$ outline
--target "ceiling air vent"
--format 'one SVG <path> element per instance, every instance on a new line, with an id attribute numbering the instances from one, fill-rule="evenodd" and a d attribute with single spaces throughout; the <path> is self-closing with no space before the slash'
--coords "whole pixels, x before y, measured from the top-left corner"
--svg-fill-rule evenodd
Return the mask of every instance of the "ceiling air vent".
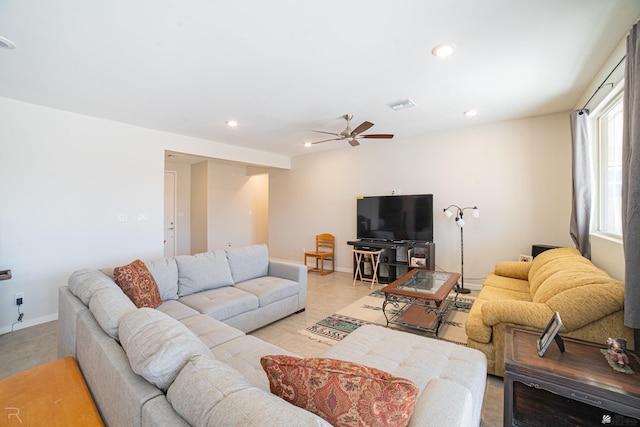
<path id="1" fill-rule="evenodd" d="M 395 111 L 413 107 L 416 106 L 416 103 L 410 99 L 405 99 L 394 102 L 388 103 L 387 105 Z"/>

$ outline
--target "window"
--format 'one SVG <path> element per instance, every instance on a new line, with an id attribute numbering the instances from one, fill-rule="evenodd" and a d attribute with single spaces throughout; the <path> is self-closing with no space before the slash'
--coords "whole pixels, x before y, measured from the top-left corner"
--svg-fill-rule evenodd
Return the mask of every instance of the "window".
<path id="1" fill-rule="evenodd" d="M 595 127 L 596 151 L 596 194 L 595 201 L 597 230 L 602 233 L 614 237 L 622 238 L 621 197 L 622 175 L 622 145 L 623 111 L 622 92 L 620 91 L 604 105 L 602 109 L 596 114 L 594 123 Z"/>

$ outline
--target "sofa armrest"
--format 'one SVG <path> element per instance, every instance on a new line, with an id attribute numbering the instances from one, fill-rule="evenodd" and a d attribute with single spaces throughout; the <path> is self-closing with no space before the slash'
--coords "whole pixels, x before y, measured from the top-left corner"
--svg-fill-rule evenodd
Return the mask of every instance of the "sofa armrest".
<path id="1" fill-rule="evenodd" d="M 535 329 L 542 330 L 546 327 L 554 312 L 546 304 L 523 301 L 517 301 L 501 300 L 499 301 L 489 301 L 484 303 L 481 308 L 484 323 L 489 326 L 493 326 L 502 323 L 506 323 L 525 326 Z"/>
<path id="2" fill-rule="evenodd" d="M 307 269 L 303 265 L 290 262 L 269 259 L 268 275 L 294 281 L 300 283 L 304 283 L 306 286 Z"/>
<path id="3" fill-rule="evenodd" d="M 435 378 L 430 380 L 416 402 L 413 409 L 413 413 L 410 420 L 409 427 L 433 426 L 470 426 L 480 424 L 474 418 L 473 410 L 474 406 L 473 398 L 469 389 L 457 383 L 439 378 Z M 455 396 L 456 403 L 454 407 L 451 402 L 451 396 Z M 481 402 L 475 402 L 476 405 L 481 406 Z"/>
<path id="4" fill-rule="evenodd" d="M 503 262 L 499 262 L 496 264 L 494 273 L 500 276 L 524 280 L 528 280 L 528 275 L 532 264 L 531 262 L 511 261 L 505 261 Z"/>
<path id="5" fill-rule="evenodd" d="M 294 281 L 300 285 L 298 296 L 298 310 L 302 310 L 306 308 L 307 286 L 307 267 L 303 265 L 290 262 L 269 259 L 268 275 Z"/>
<path id="6" fill-rule="evenodd" d="M 89 310 L 89 308 L 82 303 L 79 298 L 72 294 L 67 285 L 63 286 L 58 289 L 58 305 L 59 309 L 58 324 L 58 357 L 61 358 L 68 356 L 77 357 L 76 350 L 76 334 L 77 318 L 80 312 Z"/>

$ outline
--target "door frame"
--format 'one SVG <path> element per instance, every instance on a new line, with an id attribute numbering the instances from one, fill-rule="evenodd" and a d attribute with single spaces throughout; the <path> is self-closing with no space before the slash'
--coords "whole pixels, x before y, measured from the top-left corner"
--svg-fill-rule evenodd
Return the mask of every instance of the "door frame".
<path id="1" fill-rule="evenodd" d="M 177 236 L 178 232 L 177 219 L 177 171 L 173 170 L 165 170 L 165 181 L 168 175 L 171 175 L 173 182 L 173 192 L 172 196 L 173 200 L 173 250 L 174 257 L 177 253 Z M 166 218 L 164 218 L 164 212 L 163 214 L 163 241 L 166 231 Z M 165 188 L 164 195 L 164 211 L 166 214 L 167 202 L 167 196 Z M 165 258 L 166 256 L 166 246 L 167 242 L 165 241 L 164 246 L 163 244 Z"/>

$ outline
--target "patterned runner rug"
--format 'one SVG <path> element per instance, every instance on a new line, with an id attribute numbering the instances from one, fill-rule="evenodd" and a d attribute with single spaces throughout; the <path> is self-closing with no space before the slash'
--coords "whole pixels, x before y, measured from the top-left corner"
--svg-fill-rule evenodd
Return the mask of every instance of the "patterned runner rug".
<path id="1" fill-rule="evenodd" d="M 385 297 L 377 290 L 361 299 L 299 332 L 301 334 L 309 337 L 318 341 L 334 345 L 360 326 L 368 324 L 375 324 L 386 326 L 386 320 L 382 310 L 382 304 Z M 457 301 L 453 292 L 446 298 L 449 308 L 439 329 L 437 339 L 453 342 L 457 344 L 466 345 L 467 337 L 465 333 L 464 326 L 469 310 L 475 298 L 469 296 L 458 295 Z M 414 321 L 416 316 L 422 318 L 424 324 L 434 323 L 435 314 L 427 315 L 422 308 L 415 306 L 404 315 L 411 315 Z M 409 332 L 434 338 L 435 334 L 430 332 L 391 324 L 390 327 Z M 397 308 L 387 306 L 387 314 L 392 315 L 405 307 L 401 305 Z"/>

